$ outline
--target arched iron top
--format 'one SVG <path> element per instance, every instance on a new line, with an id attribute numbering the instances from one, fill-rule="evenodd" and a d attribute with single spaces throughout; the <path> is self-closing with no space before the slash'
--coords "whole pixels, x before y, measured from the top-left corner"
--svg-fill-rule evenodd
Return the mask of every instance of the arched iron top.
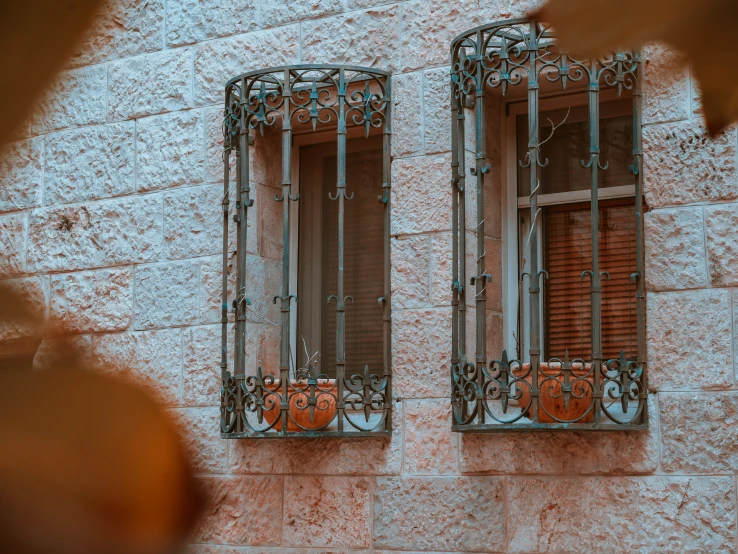
<path id="1" fill-rule="evenodd" d="M 242 130 L 258 129 L 262 135 L 265 129 L 280 121 L 283 126 L 292 129 L 293 125 L 311 125 L 314 132 L 320 127 L 335 127 L 340 134 L 348 127 L 363 126 L 367 137 L 372 129 L 382 128 L 385 133 L 390 133 L 390 73 L 382 70 L 358 66 L 331 64 L 301 64 L 268 68 L 252 71 L 229 80 L 225 89 L 225 110 L 224 133 L 226 140 Z"/>
<path id="2" fill-rule="evenodd" d="M 636 92 L 637 71 L 642 59 L 639 52 L 611 52 L 596 59 L 580 58 L 561 51 L 558 46 L 555 33 L 547 23 L 525 18 L 498 21 L 473 28 L 455 37 L 451 45 L 452 75 L 455 96 L 483 94 L 486 88 L 498 89 L 505 96 L 509 87 L 525 82 L 529 88 L 538 88 L 539 83 L 560 83 L 563 90 L 571 83 L 578 84 L 591 90 L 602 88 L 616 88 L 619 96 L 624 90 Z"/>

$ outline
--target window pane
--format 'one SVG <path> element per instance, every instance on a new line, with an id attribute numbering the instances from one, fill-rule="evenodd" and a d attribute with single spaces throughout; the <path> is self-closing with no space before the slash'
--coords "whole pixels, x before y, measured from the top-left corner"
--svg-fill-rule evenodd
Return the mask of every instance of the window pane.
<path id="1" fill-rule="evenodd" d="M 373 371 L 381 371 L 383 362 L 383 306 L 377 302 L 384 290 L 384 206 L 378 199 L 382 194 L 382 144 L 370 139 L 349 142 L 347 158 L 347 195 L 354 198 L 345 202 L 344 285 L 345 294 L 354 297 L 354 304 L 347 300 L 345 340 L 347 376 L 362 371 L 366 364 Z M 301 339 L 305 336 L 310 357 L 319 350 L 321 360 L 320 371 L 330 376 L 335 376 L 336 346 L 336 302 L 327 303 L 327 297 L 337 294 L 338 264 L 338 202 L 329 199 L 328 194 L 335 194 L 337 177 L 336 143 L 304 149 L 301 163 L 300 272 L 298 283 L 299 345 L 298 364 L 303 365 L 306 357 Z M 379 147 L 353 152 L 361 144 L 371 144 Z M 307 213 L 311 200 L 319 204 Z M 311 241 L 303 240 L 303 228 L 307 239 L 312 228 Z M 307 314 L 308 309 L 320 313 Z"/>
<path id="2" fill-rule="evenodd" d="M 581 272 L 591 269 L 591 249 L 590 208 L 588 203 L 553 207 L 544 210 L 544 251 L 545 265 L 550 277 L 546 282 L 544 295 L 546 357 L 563 357 L 567 348 L 571 357 L 591 358 L 591 311 L 589 279 L 581 280 Z M 623 349 L 628 357 L 635 357 L 637 350 L 635 284 L 630 282 L 630 275 L 636 271 L 634 200 L 629 199 L 601 203 L 599 231 L 600 251 L 600 271 L 608 271 L 611 279 L 602 281 L 602 326 L 603 352 L 605 359 L 617 358 Z"/>
<path id="3" fill-rule="evenodd" d="M 589 159 L 589 138 L 588 107 L 579 106 L 544 112 L 539 115 L 540 155 L 542 164 L 548 158 L 548 165 L 540 169 L 541 195 L 591 189 L 591 169 L 583 168 L 580 161 Z M 601 160 L 609 164 L 608 170 L 599 172 L 599 187 L 603 188 L 635 184 L 628 167 L 633 163 L 631 100 L 626 99 L 603 103 L 601 107 L 600 134 Z M 517 119 L 517 154 L 519 160 L 525 161 L 528 149 L 528 115 L 519 115 Z M 528 196 L 530 192 L 530 169 L 518 167 L 519 196 Z"/>

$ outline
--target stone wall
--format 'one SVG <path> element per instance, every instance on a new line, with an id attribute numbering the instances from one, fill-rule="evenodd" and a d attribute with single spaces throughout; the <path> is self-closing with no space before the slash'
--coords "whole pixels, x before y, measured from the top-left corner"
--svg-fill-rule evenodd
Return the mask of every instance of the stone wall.
<path id="1" fill-rule="evenodd" d="M 108 371 L 124 372 L 150 386 L 182 424 L 203 483 L 214 499 L 192 539 L 191 554 L 405 553 L 736 552 L 736 475 L 738 471 L 738 394 L 734 366 L 734 290 L 738 282 L 738 185 L 735 128 L 710 142 L 700 123 L 700 94 L 687 71 L 672 71 L 674 55 L 658 45 L 648 49 L 644 139 L 646 151 L 648 326 L 651 430 L 645 433 L 521 433 L 461 436 L 450 432 L 449 376 L 450 156 L 448 49 L 452 36 L 481 23 L 523 14 L 534 0 L 111 0 L 106 14 L 0 162 L 0 276 L 35 292 L 40 308 L 76 331 Z M 218 437 L 221 146 L 219 104 L 225 79 L 246 70 L 292 62 L 347 62 L 391 69 L 395 91 L 392 234 L 393 354 L 396 397 L 393 440 L 223 441 Z M 272 195 L 269 160 L 253 157 L 256 205 L 250 225 L 249 260 L 257 296 L 272 294 L 271 268 L 281 256 L 278 209 L 266 200 Z M 252 364 L 274 357 L 274 329 L 264 322 L 267 312 L 256 314 L 250 325 Z M 499 326 L 501 308 L 491 303 L 492 334 Z M 499 230 L 490 228 L 490 249 L 499 244 Z"/>

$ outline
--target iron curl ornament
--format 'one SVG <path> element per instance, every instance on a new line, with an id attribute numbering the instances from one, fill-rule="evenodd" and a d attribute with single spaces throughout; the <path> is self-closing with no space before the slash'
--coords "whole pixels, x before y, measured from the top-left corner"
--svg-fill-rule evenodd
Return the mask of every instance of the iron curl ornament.
<path id="1" fill-rule="evenodd" d="M 222 315 L 221 374 L 221 437 L 226 438 L 339 437 L 390 436 L 392 432 L 390 247 L 391 171 L 391 79 L 389 73 L 371 68 L 341 65 L 293 65 L 253 71 L 230 79 L 226 84 L 223 126 L 224 150 Z M 290 267 L 290 247 L 296 231 L 291 224 L 291 206 L 299 205 L 300 197 L 292 188 L 293 137 L 298 132 L 326 131 L 334 134 L 338 166 L 336 187 L 330 198 L 338 214 L 338 269 L 336 293 L 327 300 L 335 303 L 336 336 L 335 377 L 319 373 L 315 365 L 294 368 L 290 347 L 292 318 L 299 306 L 299 300 L 289 284 L 297 268 Z M 366 367 L 360 374 L 346 372 L 346 310 L 351 309 L 354 291 L 344 291 L 345 205 L 354 199 L 346 190 L 347 135 L 355 131 L 367 138 L 371 134 L 382 134 L 382 194 L 377 200 L 382 203 L 384 212 L 384 295 L 377 299 L 383 310 L 383 367 Z M 260 367 L 251 375 L 246 370 L 246 358 L 257 354 L 248 350 L 246 335 L 247 310 L 250 306 L 246 262 L 248 213 L 253 204 L 249 179 L 249 145 L 258 147 L 260 138 L 272 131 L 281 133 L 281 192 L 272 199 L 282 205 L 282 238 L 283 258 L 280 290 L 273 291 L 273 302 L 279 306 L 279 371 L 273 374 Z M 235 222 L 236 298 L 229 298 L 228 276 L 229 258 L 229 221 L 232 217 Z M 229 315 L 235 318 L 234 355 L 229 354 Z M 231 166 L 235 161 L 236 209 L 231 206 Z"/>
<path id="2" fill-rule="evenodd" d="M 451 377 L 452 421 L 454 431 L 481 432 L 540 429 L 609 430 L 639 430 L 648 428 L 643 227 L 643 169 L 641 131 L 642 61 L 639 52 L 613 52 L 599 59 L 581 59 L 559 50 L 554 32 L 543 22 L 517 18 L 481 26 L 457 36 L 451 44 L 452 202 L 452 332 Z M 586 360 L 565 357 L 542 360 L 541 335 L 542 286 L 550 276 L 539 254 L 539 231 L 536 224 L 541 171 L 550 161 L 541 157 L 539 129 L 539 103 L 542 86 L 564 93 L 576 91 L 587 95 L 588 157 L 580 163 L 590 176 L 591 265 L 581 276 L 588 281 L 591 312 L 591 358 Z M 490 356 L 487 351 L 487 287 L 502 276 L 489 272 L 485 241 L 485 180 L 492 169 L 487 159 L 487 99 L 493 95 L 506 99 L 515 88 L 527 89 L 528 151 L 518 163 L 529 170 L 531 227 L 528 243 L 531 254 L 529 269 L 518 268 L 520 298 L 527 294 L 527 303 L 519 302 L 519 310 L 526 310 L 528 349 L 522 354 L 518 345 L 513 360 L 505 349 Z M 601 270 L 599 236 L 599 174 L 609 168 L 606 160 L 601 159 L 599 111 L 602 91 L 609 88 L 616 97 L 632 97 L 633 143 L 631 172 L 635 182 L 635 208 L 632 213 L 636 237 L 636 270 L 631 277 L 635 290 L 637 350 L 609 360 L 603 357 L 602 293 L 610 274 Z M 476 208 L 476 225 L 466 226 L 467 153 L 475 157 L 467 171 L 472 175 Z M 475 350 L 473 356 L 467 352 L 467 306 L 475 312 Z M 477 260 L 467 287 L 467 255 Z M 467 144 L 469 116 L 474 120 L 474 144 Z M 470 227 L 477 236 L 466 243 Z M 560 405 L 562 411 L 551 410 L 553 405 Z"/>

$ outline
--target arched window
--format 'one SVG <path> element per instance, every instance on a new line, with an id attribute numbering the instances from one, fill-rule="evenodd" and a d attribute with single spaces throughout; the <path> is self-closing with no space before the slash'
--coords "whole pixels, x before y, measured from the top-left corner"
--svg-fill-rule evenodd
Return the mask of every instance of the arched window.
<path id="1" fill-rule="evenodd" d="M 596 60 L 580 59 L 559 50 L 553 31 L 539 21 L 512 20 L 479 27 L 456 38 L 452 44 L 453 196 L 453 280 L 452 397 L 455 431 L 551 428 L 570 429 L 646 429 L 647 411 L 641 126 L 641 63 L 639 53 L 615 52 Z"/>

